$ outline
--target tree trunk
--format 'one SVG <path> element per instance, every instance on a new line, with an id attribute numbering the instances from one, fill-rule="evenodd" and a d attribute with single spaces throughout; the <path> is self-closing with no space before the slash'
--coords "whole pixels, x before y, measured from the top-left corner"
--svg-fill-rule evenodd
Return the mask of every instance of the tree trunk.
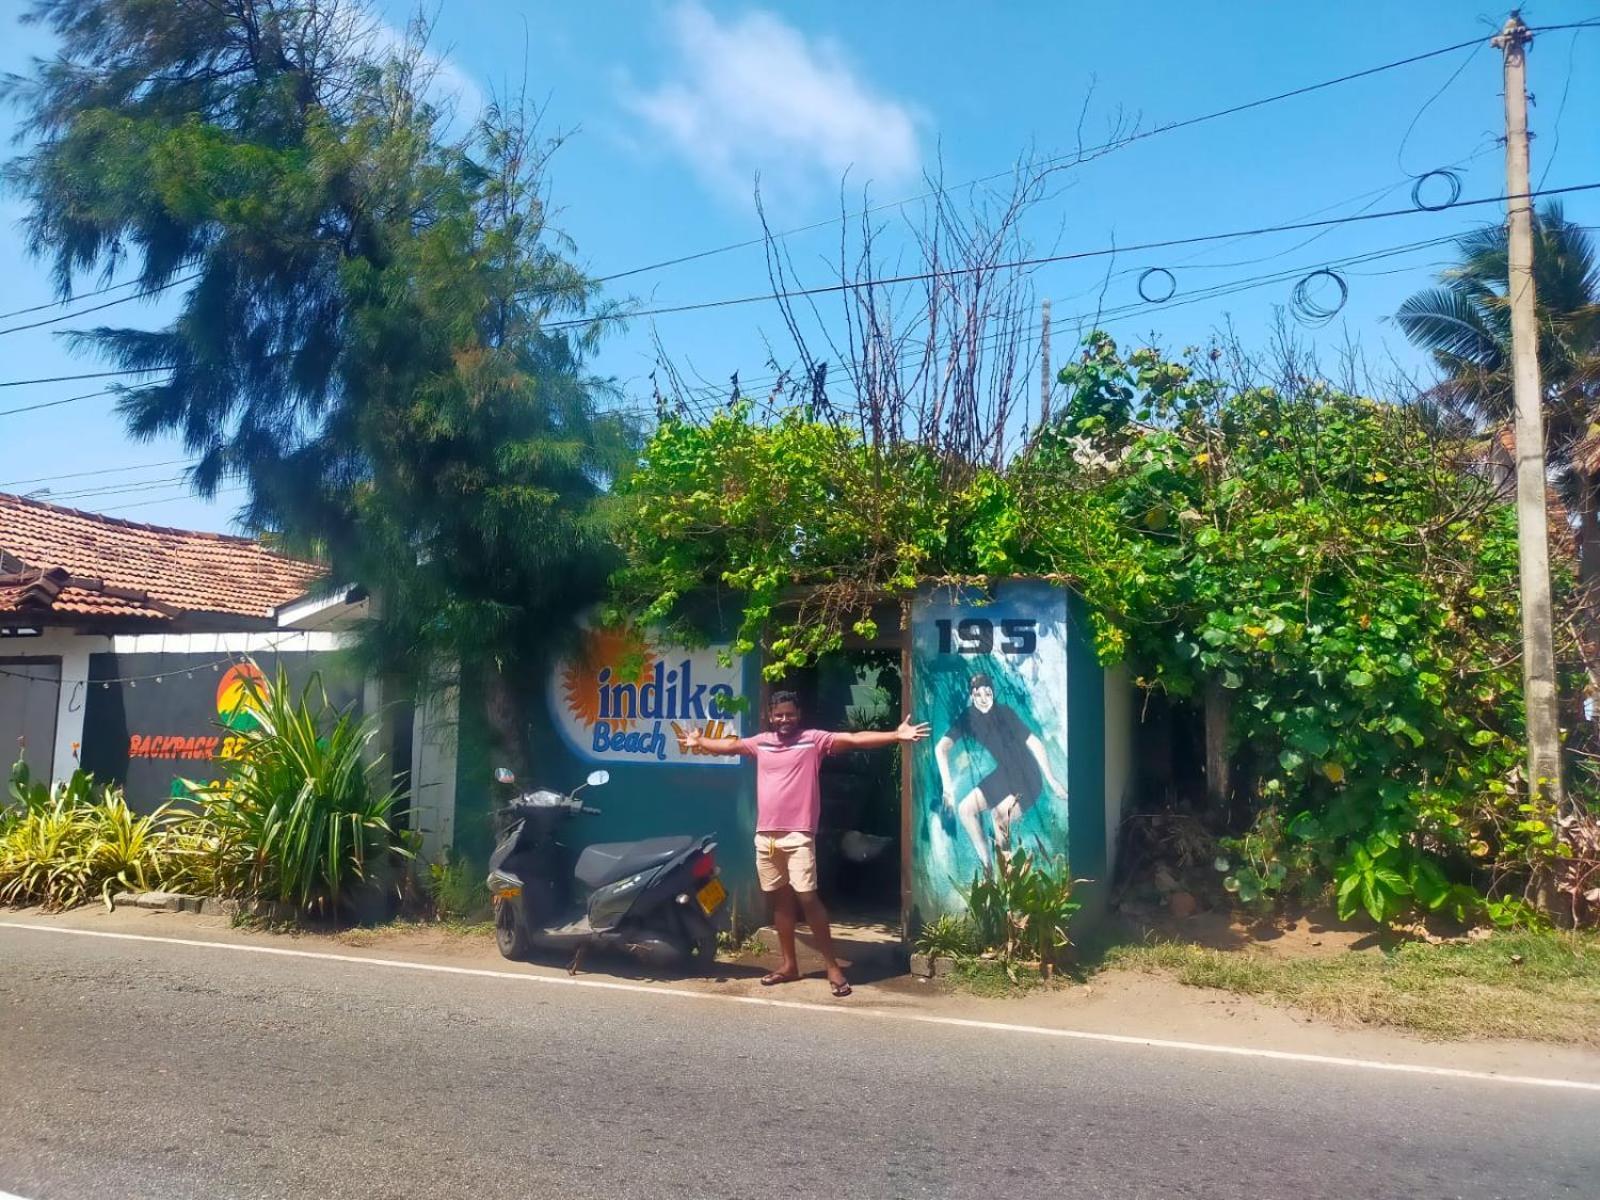
<path id="1" fill-rule="evenodd" d="M 533 786 L 531 775 L 532 762 L 528 748 L 522 698 L 500 669 L 491 669 L 484 676 L 484 713 L 490 736 L 495 767 L 504 766 L 515 772 L 518 782 L 525 786 Z"/>
<path id="2" fill-rule="evenodd" d="M 1231 767 L 1227 744 L 1231 696 L 1215 677 L 1207 681 L 1204 699 L 1207 810 L 1220 827 L 1225 827 L 1230 819 L 1231 791 Z"/>

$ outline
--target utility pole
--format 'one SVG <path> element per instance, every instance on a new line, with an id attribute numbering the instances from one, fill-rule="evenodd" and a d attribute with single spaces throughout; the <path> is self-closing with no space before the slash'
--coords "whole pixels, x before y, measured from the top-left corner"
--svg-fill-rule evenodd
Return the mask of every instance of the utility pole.
<path id="1" fill-rule="evenodd" d="M 1523 648 L 1523 667 L 1530 793 L 1564 808 L 1560 735 L 1553 636 L 1554 621 L 1549 568 L 1546 464 L 1537 333 L 1527 119 L 1526 50 L 1533 37 L 1515 10 L 1491 44 L 1503 51 L 1508 212 L 1508 298 L 1510 302 L 1515 418 L 1516 485 Z"/>
<path id="2" fill-rule="evenodd" d="M 1050 404 L 1053 381 L 1051 375 L 1051 302 L 1047 297 L 1041 303 L 1041 333 L 1040 424 L 1041 428 L 1049 424 Z"/>

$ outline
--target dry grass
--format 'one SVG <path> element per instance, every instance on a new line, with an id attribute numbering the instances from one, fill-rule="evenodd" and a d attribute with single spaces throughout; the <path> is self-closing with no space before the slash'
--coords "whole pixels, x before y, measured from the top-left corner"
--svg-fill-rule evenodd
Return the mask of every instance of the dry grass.
<path id="1" fill-rule="evenodd" d="M 1240 951 L 1220 951 L 1179 943 L 1116 947 L 1106 954 L 1103 965 L 1163 974 L 1191 986 L 1220 989 L 1294 1007 L 1307 1014 L 1338 1023 L 1400 1027 L 1435 1039 L 1506 1038 L 1600 1047 L 1600 937 L 1592 934 L 1507 933 L 1460 945 L 1405 944 L 1390 952 L 1350 952 L 1334 957 L 1310 959 L 1280 958 Z"/>

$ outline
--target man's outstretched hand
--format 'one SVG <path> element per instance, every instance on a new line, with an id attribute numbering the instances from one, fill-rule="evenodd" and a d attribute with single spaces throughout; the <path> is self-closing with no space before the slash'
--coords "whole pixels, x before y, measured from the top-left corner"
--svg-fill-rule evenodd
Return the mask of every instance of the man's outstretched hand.
<path id="1" fill-rule="evenodd" d="M 911 717 L 907 716 L 900 724 L 896 732 L 897 740 L 904 743 L 912 743 L 920 741 L 929 736 L 931 726 L 927 723 L 914 723 Z"/>

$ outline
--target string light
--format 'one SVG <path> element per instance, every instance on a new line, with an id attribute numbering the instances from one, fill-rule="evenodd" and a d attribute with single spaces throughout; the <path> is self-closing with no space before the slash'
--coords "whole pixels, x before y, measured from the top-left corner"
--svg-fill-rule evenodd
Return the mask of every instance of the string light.
<path id="1" fill-rule="evenodd" d="M 307 631 L 294 631 L 256 652 L 226 652 L 224 657 L 212 660 L 209 664 L 214 673 L 220 673 L 221 664 L 226 663 L 231 667 L 248 663 L 253 653 L 263 654 L 312 652 L 308 647 L 300 651 L 284 649 L 294 640 L 305 637 Z M 125 684 L 135 687 L 137 682 L 163 682 L 167 667 L 159 672 L 140 676 L 116 677 L 92 681 L 101 683 L 103 689 L 115 684 Z M 0 677 L 20 679 L 25 681 L 57 685 L 63 682 L 58 676 L 41 676 L 0 666 Z M 186 671 L 189 678 L 193 678 L 193 672 L 203 670 L 206 663 L 189 668 L 178 668 Z M 155 652 L 157 658 L 184 652 L 163 649 Z"/>

